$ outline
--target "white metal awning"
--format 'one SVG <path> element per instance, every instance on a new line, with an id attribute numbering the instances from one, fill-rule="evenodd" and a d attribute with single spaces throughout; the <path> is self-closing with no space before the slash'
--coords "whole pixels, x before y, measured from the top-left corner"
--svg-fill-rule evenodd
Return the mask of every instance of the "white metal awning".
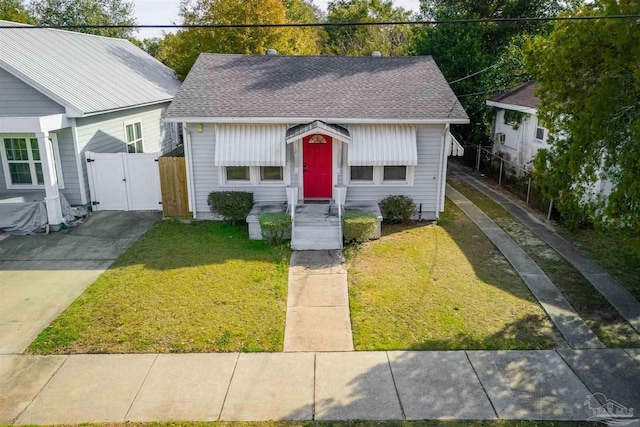
<path id="1" fill-rule="evenodd" d="M 446 156 L 464 156 L 464 149 L 454 136 L 448 131 L 445 136 Z"/>
<path id="2" fill-rule="evenodd" d="M 285 137 L 287 129 L 287 125 L 218 124 L 216 130 L 215 166 L 285 166 L 286 158 L 286 150 Z"/>
<path id="3" fill-rule="evenodd" d="M 416 127 L 411 125 L 350 125 L 351 143 L 348 144 L 348 166 L 402 166 L 417 165 L 418 161 L 417 152 L 417 142 Z"/>

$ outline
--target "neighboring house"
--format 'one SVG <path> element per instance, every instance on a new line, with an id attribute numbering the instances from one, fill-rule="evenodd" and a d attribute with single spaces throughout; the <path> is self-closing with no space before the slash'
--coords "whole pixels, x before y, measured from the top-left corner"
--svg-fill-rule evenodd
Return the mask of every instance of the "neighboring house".
<path id="1" fill-rule="evenodd" d="M 213 218 L 207 203 L 208 194 L 215 191 L 251 191 L 257 204 L 278 206 L 287 203 L 295 215 L 294 234 L 301 237 L 304 226 L 296 222 L 307 212 L 320 212 L 321 208 L 304 208 L 310 202 L 324 201 L 328 206 L 325 217 L 334 216 L 331 204 L 372 205 L 389 195 L 405 195 L 413 198 L 422 219 L 436 219 L 444 208 L 447 156 L 453 152 L 461 154 L 462 149 L 449 134 L 449 125 L 470 123 L 467 115 L 431 57 L 353 57 L 201 54 L 167 111 L 166 120 L 185 124 L 185 148 L 190 208 L 196 218 Z M 322 249 L 322 239 L 334 232 L 317 230 L 314 248 Z M 309 248 L 294 238 L 292 244 L 296 249 Z"/>
<path id="2" fill-rule="evenodd" d="M 532 162 L 538 151 L 543 148 L 548 148 L 548 131 L 541 123 L 536 111 L 541 101 L 535 95 L 535 82 L 529 82 L 514 89 L 487 100 L 486 104 L 497 109 L 494 119 L 493 128 L 493 153 L 501 153 L 504 158 L 520 169 L 531 170 Z"/>
<path id="3" fill-rule="evenodd" d="M 181 85 L 171 70 L 126 40 L 116 39 L 51 29 L 17 28 L 23 25 L 0 20 L 0 26 L 11 26 L 16 28 L 0 28 L 0 201 L 18 194 L 25 198 L 44 194 L 50 226 L 62 223 L 60 193 L 73 205 L 86 205 L 90 200 L 85 153 L 144 152 L 150 153 L 167 151 L 173 148 L 176 137 L 175 124 L 167 128 L 160 119 Z"/>

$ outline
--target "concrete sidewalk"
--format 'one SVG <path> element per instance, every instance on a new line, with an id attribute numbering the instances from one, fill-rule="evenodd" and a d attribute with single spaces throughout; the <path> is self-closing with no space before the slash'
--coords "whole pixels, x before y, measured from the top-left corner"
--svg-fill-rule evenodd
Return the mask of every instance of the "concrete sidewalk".
<path id="1" fill-rule="evenodd" d="M 141 421 L 279 420 L 416 419 L 482 419 L 585 420 L 593 415 L 594 400 L 587 397 L 593 393 L 599 393 L 627 408 L 640 408 L 640 350 L 612 350 L 395 352 L 172 354 L 39 356 L 0 355 L 0 423 L 35 424 Z"/>
<path id="2" fill-rule="evenodd" d="M 640 332 L 640 302 L 633 297 L 620 283 L 597 264 L 581 253 L 576 247 L 553 231 L 548 226 L 531 216 L 528 212 L 511 200 L 499 193 L 477 179 L 463 172 L 454 172 L 455 176 L 463 180 L 504 208 L 564 258 L 590 282 L 632 326 L 636 331 Z"/>
<path id="3" fill-rule="evenodd" d="M 333 351 L 353 351 L 353 344 L 349 308 L 347 274 L 342 265 L 342 255 L 340 250 L 318 250 L 314 251 L 296 251 L 292 254 L 288 282 L 288 296 L 284 342 L 284 352 Z"/>
<path id="4" fill-rule="evenodd" d="M 513 267 L 533 294 L 567 342 L 573 348 L 605 348 L 597 337 L 544 272 L 526 252 L 503 230 L 499 227 L 478 207 L 447 183 L 446 192 L 447 196 L 470 218 L 501 252 Z"/>

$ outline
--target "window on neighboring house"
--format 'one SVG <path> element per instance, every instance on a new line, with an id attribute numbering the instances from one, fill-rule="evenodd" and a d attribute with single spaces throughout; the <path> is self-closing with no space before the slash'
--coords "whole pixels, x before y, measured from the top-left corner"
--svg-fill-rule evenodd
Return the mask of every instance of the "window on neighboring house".
<path id="1" fill-rule="evenodd" d="M 373 166 L 351 166 L 351 181 L 356 181 L 373 182 Z"/>
<path id="2" fill-rule="evenodd" d="M 407 181 L 407 170 L 406 166 L 385 166 L 383 174 L 383 181 Z"/>
<path id="3" fill-rule="evenodd" d="M 536 139 L 540 141 L 544 141 L 545 139 L 545 137 L 546 129 L 542 127 L 536 127 Z"/>
<path id="4" fill-rule="evenodd" d="M 143 140 L 142 133 L 141 122 L 136 122 L 134 123 L 126 124 L 125 127 L 127 150 L 128 153 L 143 153 Z"/>
<path id="5" fill-rule="evenodd" d="M 264 167 L 260 167 L 260 181 L 283 181 L 283 167 L 274 167 L 270 166 Z"/>
<path id="6" fill-rule="evenodd" d="M 44 185 L 44 179 L 42 165 L 37 138 L 4 138 L 4 152 L 11 185 Z"/>
<path id="7" fill-rule="evenodd" d="M 242 166 L 238 167 L 226 167 L 226 177 L 227 181 L 250 181 L 250 168 Z"/>

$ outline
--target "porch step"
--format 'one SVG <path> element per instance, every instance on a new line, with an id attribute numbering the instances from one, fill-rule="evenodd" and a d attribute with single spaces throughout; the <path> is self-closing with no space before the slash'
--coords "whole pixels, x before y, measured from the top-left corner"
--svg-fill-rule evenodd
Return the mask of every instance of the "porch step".
<path id="1" fill-rule="evenodd" d="M 294 236 L 292 240 L 291 245 L 294 250 L 319 250 L 342 249 L 342 238 L 338 224 L 322 223 L 313 225 L 305 223 L 301 224 L 296 217 Z"/>

